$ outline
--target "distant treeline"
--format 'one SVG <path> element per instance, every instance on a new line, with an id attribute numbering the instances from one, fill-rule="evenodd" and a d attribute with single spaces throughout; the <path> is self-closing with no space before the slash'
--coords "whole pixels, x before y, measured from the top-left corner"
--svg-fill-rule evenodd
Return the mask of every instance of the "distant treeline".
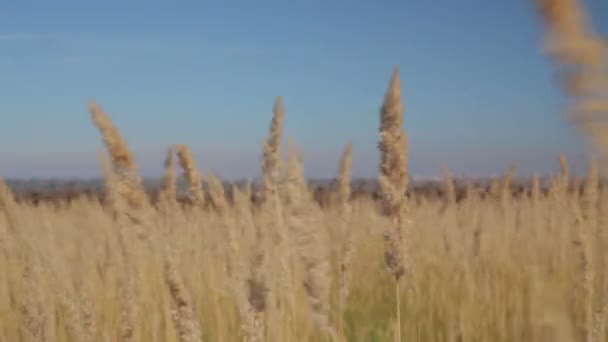
<path id="1" fill-rule="evenodd" d="M 44 202 L 68 203 L 78 198 L 96 198 L 102 203 L 106 201 L 104 181 L 95 179 L 93 180 L 7 180 L 7 183 L 14 193 L 17 201 L 24 203 L 38 204 Z M 453 179 L 455 196 L 458 201 L 462 200 L 471 191 L 482 197 L 488 196 L 492 191 L 493 184 L 499 185 L 502 179 L 494 178 L 485 179 Z M 415 200 L 423 198 L 427 200 L 440 199 L 446 196 L 446 186 L 444 180 L 413 180 L 408 191 L 408 197 Z M 335 180 L 312 179 L 308 183 L 316 201 L 323 206 L 328 204 L 335 189 Z M 380 188 L 376 179 L 359 179 L 352 182 L 352 198 L 370 197 L 378 200 L 380 196 Z M 530 193 L 532 185 L 532 179 L 515 179 L 510 181 L 509 188 L 512 196 L 519 197 Z M 147 179 L 144 183 L 151 201 L 156 203 L 160 181 Z M 242 188 L 246 187 L 247 181 L 242 180 L 233 182 L 224 182 L 225 191 L 228 199 L 232 199 L 232 185 Z M 178 198 L 181 203 L 188 204 L 188 199 L 186 193 L 187 186 L 186 182 L 178 182 Z M 254 180 L 251 184 L 252 201 L 257 203 L 261 188 L 261 182 Z M 572 179 L 570 183 L 570 191 L 582 191 L 582 180 Z M 550 178 L 540 180 L 541 191 L 546 192 L 550 184 Z"/>

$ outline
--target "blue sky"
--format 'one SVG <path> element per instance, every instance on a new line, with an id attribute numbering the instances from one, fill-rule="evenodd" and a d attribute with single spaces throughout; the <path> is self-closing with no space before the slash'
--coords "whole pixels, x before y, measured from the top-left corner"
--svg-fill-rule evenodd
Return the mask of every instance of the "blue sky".
<path id="1" fill-rule="evenodd" d="M 190 144 L 203 171 L 212 170 L 224 177 L 257 176 L 262 141 L 267 131 L 275 96 L 283 95 L 286 107 L 286 133 L 304 152 L 307 175 L 332 177 L 341 151 L 348 140 L 354 141 L 354 176 L 376 175 L 378 110 L 394 64 L 400 66 L 405 107 L 405 125 L 411 146 L 411 169 L 414 176 L 438 175 L 442 164 L 461 175 L 494 175 L 513 165 L 522 174 L 556 172 L 556 155 L 564 151 L 576 168 L 582 169 L 588 150 L 583 139 L 563 121 L 564 98 L 554 83 L 554 69 L 540 50 L 542 31 L 530 0 L 340 1 L 173 2 L 109 1 L 101 2 L 67 1 L 40 2 L 18 1 L 0 4 L 0 117 L 0 175 L 7 177 L 91 177 L 99 175 L 96 151 L 102 146 L 98 133 L 91 123 L 85 102 L 92 97 L 110 114 L 131 145 L 146 177 L 159 175 L 167 145 L 177 143 Z M 588 0 L 598 30 L 608 35 L 608 1 Z"/>

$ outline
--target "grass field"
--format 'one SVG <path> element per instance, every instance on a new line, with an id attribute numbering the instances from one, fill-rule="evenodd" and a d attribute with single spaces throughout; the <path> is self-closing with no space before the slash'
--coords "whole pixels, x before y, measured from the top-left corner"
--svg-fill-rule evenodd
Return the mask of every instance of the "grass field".
<path id="1" fill-rule="evenodd" d="M 608 306 L 608 189 L 603 185 L 606 130 L 602 121 L 588 119 L 590 115 L 607 115 L 608 76 L 599 72 L 606 60 L 583 19 L 584 9 L 574 0 L 539 0 L 539 13 L 548 30 L 548 53 L 556 62 L 574 106 L 573 121 L 598 149 L 584 179 L 570 177 L 566 157 L 560 156 L 561 174 L 551 178 L 545 188 L 537 178 L 514 194 L 511 171 L 484 190 L 470 184 L 461 193 L 446 169 L 440 197 L 409 191 L 407 134 L 403 129 L 404 108 L 398 69 L 394 70 L 379 114 L 379 197 L 354 195 L 351 186 L 352 145 L 346 143 L 342 159 L 336 162 L 335 185 L 320 204 L 304 177 L 305 161 L 292 141 L 283 152 L 283 120 L 285 113 L 282 97 L 276 100 L 266 143 L 261 146 L 263 185 L 256 189 L 247 184 L 226 188 L 214 174 L 201 175 L 188 145 L 169 147 L 162 182 L 151 201 L 126 140 L 102 108 L 93 101 L 89 105 L 92 121 L 99 130 L 107 151 L 98 154 L 105 181 L 104 196 L 72 196 L 69 201 L 19 201 L 6 184 L 0 181 L 0 341 L 370 341 L 586 341 L 606 341 Z M 186 179 L 186 200 L 178 200 L 177 179 Z"/>

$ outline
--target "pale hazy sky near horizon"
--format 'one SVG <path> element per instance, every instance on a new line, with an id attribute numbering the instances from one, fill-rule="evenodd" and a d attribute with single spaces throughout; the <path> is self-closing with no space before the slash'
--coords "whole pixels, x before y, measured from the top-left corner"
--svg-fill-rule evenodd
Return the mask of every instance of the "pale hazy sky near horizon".
<path id="1" fill-rule="evenodd" d="M 340 1 L 173 2 L 108 0 L 96 2 L 58 0 L 45 2 L 24 1 L 4 2 L 0 5 L 0 104 L 0 176 L 9 178 L 48 177 L 94 177 L 100 175 L 96 154 L 102 143 L 87 113 L 87 100 L 94 98 L 111 116 L 129 142 L 146 177 L 159 175 L 167 146 L 178 142 L 190 145 L 203 171 L 212 170 L 224 177 L 258 176 L 258 162 L 275 98 L 283 95 L 286 108 L 285 135 L 304 151 L 306 172 L 310 176 L 332 177 L 342 149 L 349 139 L 354 143 L 354 176 L 375 176 L 377 167 L 378 111 L 394 65 L 399 65 L 405 106 L 405 128 L 409 135 L 413 176 L 436 176 L 444 164 L 458 175 L 494 175 L 514 165 L 520 174 L 545 174 L 555 172 L 557 154 L 564 151 L 576 168 L 582 169 L 588 150 L 581 136 L 563 120 L 564 98 L 554 82 L 555 70 L 541 50 L 542 31 L 531 0 Z M 586 0 L 597 31 L 608 37 L 608 0 Z"/>

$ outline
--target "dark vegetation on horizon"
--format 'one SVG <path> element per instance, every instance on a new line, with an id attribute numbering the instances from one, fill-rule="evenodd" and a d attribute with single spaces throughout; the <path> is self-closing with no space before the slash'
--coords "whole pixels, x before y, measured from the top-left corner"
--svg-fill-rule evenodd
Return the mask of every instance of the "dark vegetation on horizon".
<path id="1" fill-rule="evenodd" d="M 19 203 L 28 203 L 37 205 L 43 203 L 66 204 L 80 198 L 96 199 L 102 203 L 106 202 L 103 180 L 7 180 L 6 182 L 13 191 L 16 199 Z M 472 179 L 454 178 L 453 182 L 457 201 L 461 201 L 472 193 L 483 198 L 492 195 L 493 191 L 506 179 L 502 178 L 484 178 Z M 429 200 L 446 198 L 445 180 L 417 180 L 412 182 L 407 192 L 408 197 L 418 200 Z M 325 179 L 310 179 L 309 187 L 314 196 L 315 201 L 322 207 L 327 207 L 332 200 L 331 195 L 337 186 L 335 180 Z M 380 187 L 377 181 L 373 179 L 355 179 L 351 182 L 352 190 L 351 198 L 354 200 L 368 196 L 376 200 L 380 200 Z M 532 179 L 517 178 L 509 181 L 510 194 L 515 198 L 530 195 L 532 184 Z M 147 193 L 152 203 L 157 203 L 160 183 L 156 180 L 144 180 Z M 246 181 L 238 181 L 233 183 L 223 182 L 227 199 L 232 203 L 232 185 L 242 188 L 246 186 Z M 583 193 L 583 178 L 572 178 L 569 187 L 571 193 Z M 178 181 L 178 201 L 184 205 L 190 205 L 185 194 L 187 183 Z M 260 203 L 262 188 L 261 183 L 252 182 L 252 203 Z M 546 194 L 550 187 L 550 177 L 540 179 L 541 191 Z"/>

